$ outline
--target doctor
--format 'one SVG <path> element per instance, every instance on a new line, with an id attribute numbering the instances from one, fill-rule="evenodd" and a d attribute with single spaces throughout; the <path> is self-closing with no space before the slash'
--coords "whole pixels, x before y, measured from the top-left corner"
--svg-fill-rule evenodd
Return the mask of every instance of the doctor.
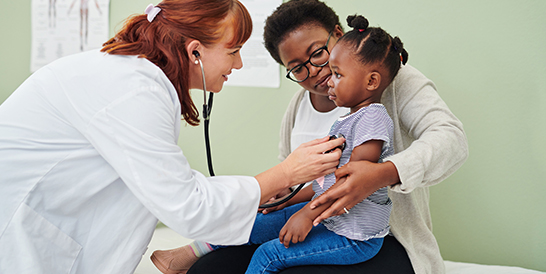
<path id="1" fill-rule="evenodd" d="M 158 219 L 183 236 L 219 244 L 241 244 L 248 240 L 258 205 L 285 188 L 301 183 L 334 171 L 340 155 L 339 150 L 329 154 L 321 153 L 342 144 L 343 138 L 327 142 L 326 138 L 305 143 L 280 164 L 254 177 L 236 176 L 220 176 L 209 178 L 191 168 L 177 143 L 181 119 L 191 125 L 198 125 L 198 113 L 188 90 L 203 87 L 199 61 L 203 62 L 206 85 L 210 91 L 219 92 L 231 71 L 243 67 L 239 51 L 252 32 L 250 15 L 238 0 L 166 0 L 142 14 L 130 17 L 123 28 L 99 50 L 81 53 L 58 60 L 36 72 L 23 83 L 0 107 L 0 273 L 132 273 L 146 250 Z"/>

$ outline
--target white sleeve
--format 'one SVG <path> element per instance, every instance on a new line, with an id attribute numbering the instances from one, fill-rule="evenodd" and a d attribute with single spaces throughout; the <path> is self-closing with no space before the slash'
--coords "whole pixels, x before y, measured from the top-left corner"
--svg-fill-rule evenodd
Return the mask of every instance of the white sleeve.
<path id="1" fill-rule="evenodd" d="M 462 123 L 458 120 L 438 94 L 433 83 L 417 70 L 409 66 L 404 73 L 396 77 L 396 109 L 400 131 L 410 138 L 396 143 L 398 153 L 385 159 L 394 163 L 398 171 L 402 183 L 394 185 L 391 189 L 396 192 L 407 193 L 418 187 L 430 186 L 439 183 L 457 170 L 468 157 L 468 145 Z"/>
<path id="2" fill-rule="evenodd" d="M 130 190 L 157 218 L 182 236 L 215 244 L 241 244 L 247 242 L 254 222 L 260 197 L 260 188 L 254 177 L 236 176 L 221 176 L 209 178 L 191 168 L 176 141 L 179 121 L 176 114 L 177 109 L 167 91 L 153 87 L 131 92 L 111 103 L 92 118 L 84 133 L 94 147 L 114 169 Z"/>

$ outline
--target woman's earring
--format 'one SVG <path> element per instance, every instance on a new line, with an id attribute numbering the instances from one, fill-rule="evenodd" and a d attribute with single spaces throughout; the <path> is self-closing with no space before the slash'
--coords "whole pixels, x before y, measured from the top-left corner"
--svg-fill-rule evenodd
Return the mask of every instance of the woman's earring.
<path id="1" fill-rule="evenodd" d="M 196 65 L 200 63 L 198 62 L 200 61 L 196 60 L 194 62 Z"/>

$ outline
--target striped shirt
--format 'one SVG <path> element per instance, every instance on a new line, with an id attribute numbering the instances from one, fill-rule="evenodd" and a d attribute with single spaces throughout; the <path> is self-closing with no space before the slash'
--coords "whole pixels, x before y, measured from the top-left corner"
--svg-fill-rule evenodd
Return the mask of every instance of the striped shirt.
<path id="1" fill-rule="evenodd" d="M 341 117 L 333 124 L 330 131 L 330 135 L 340 133 L 344 135 L 346 139 L 346 146 L 340 159 L 340 167 L 348 162 L 354 148 L 370 140 L 380 140 L 384 141 L 382 151 L 379 162 L 394 153 L 393 142 L 393 123 L 386 110 L 382 104 L 375 103 L 363 108 L 352 114 Z M 386 187 L 380 189 L 352 208 L 349 213 L 338 216 L 330 217 L 322 222 L 329 230 L 350 239 L 364 241 L 373 238 L 380 238 L 386 236 L 389 232 L 389 219 L 392 203 L 388 196 L 388 191 Z M 335 183 L 335 175 L 332 173 L 325 176 L 322 187 L 316 180 L 313 183 L 313 189 L 315 193 L 313 199 L 324 193 L 327 189 Z"/>

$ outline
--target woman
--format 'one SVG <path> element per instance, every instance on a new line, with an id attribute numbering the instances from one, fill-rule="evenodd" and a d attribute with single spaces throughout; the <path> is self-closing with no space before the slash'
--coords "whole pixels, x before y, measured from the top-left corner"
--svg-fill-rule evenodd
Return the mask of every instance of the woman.
<path id="1" fill-rule="evenodd" d="M 386 89 L 381 99 L 394 122 L 394 135 L 395 155 L 388 158 L 386 162 L 379 164 L 364 161 L 347 164 L 336 171 L 336 178 L 347 176 L 347 181 L 341 185 L 335 185 L 310 204 L 316 206 L 335 200 L 334 204 L 315 220 L 315 224 L 329 217 L 343 213 L 381 187 L 389 186 L 389 196 L 394 201 L 390 221 L 392 236 L 387 236 L 380 252 L 369 261 L 351 266 L 309 266 L 290 268 L 280 273 L 336 273 L 415 273 L 420 274 L 429 273 L 440 274 L 445 272 L 442 258 L 432 231 L 430 214 L 428 206 L 428 187 L 440 182 L 457 170 L 467 158 L 468 152 L 467 142 L 461 122 L 454 116 L 435 90 L 434 84 L 412 66 L 406 65 L 401 69 L 391 85 Z M 264 34 L 265 44 L 272 57 L 287 69 L 287 77 L 299 83 L 304 88 L 295 95 L 286 112 L 281 128 L 280 158 L 285 159 L 293 148 L 314 136 L 322 136 L 339 116 L 339 112 L 344 114 L 348 111 L 337 108 L 327 95 L 327 82 L 331 75 L 326 62 L 318 58 L 329 51 L 343 34 L 338 17 L 332 9 L 317 0 L 293 0 L 283 4 L 267 19 Z M 196 262 L 188 273 L 216 273 L 219 268 L 224 273 L 243 273 L 256 246 L 230 248 L 210 253 Z"/>
<path id="2" fill-rule="evenodd" d="M 219 92 L 231 71 L 242 67 L 239 50 L 250 35 L 252 28 L 249 14 L 242 4 L 235 0 L 166 0 L 142 14 L 128 19 L 123 29 L 100 50 L 85 52 L 61 59 L 39 70 L 23 83 L 0 107 L 0 248 L 0 273 L 133 273 L 152 235 L 158 219 L 183 236 L 224 244 L 239 244 L 247 241 L 258 205 L 285 188 L 335 170 L 340 153 L 321 153 L 341 144 L 343 140 L 327 142 L 323 139 L 308 143 L 279 165 L 254 177 L 236 176 L 221 176 L 209 178 L 191 169 L 177 143 L 181 117 L 190 125 L 198 124 L 198 113 L 188 90 L 203 88 L 200 60 L 205 67 L 206 85 L 210 91 Z"/>

